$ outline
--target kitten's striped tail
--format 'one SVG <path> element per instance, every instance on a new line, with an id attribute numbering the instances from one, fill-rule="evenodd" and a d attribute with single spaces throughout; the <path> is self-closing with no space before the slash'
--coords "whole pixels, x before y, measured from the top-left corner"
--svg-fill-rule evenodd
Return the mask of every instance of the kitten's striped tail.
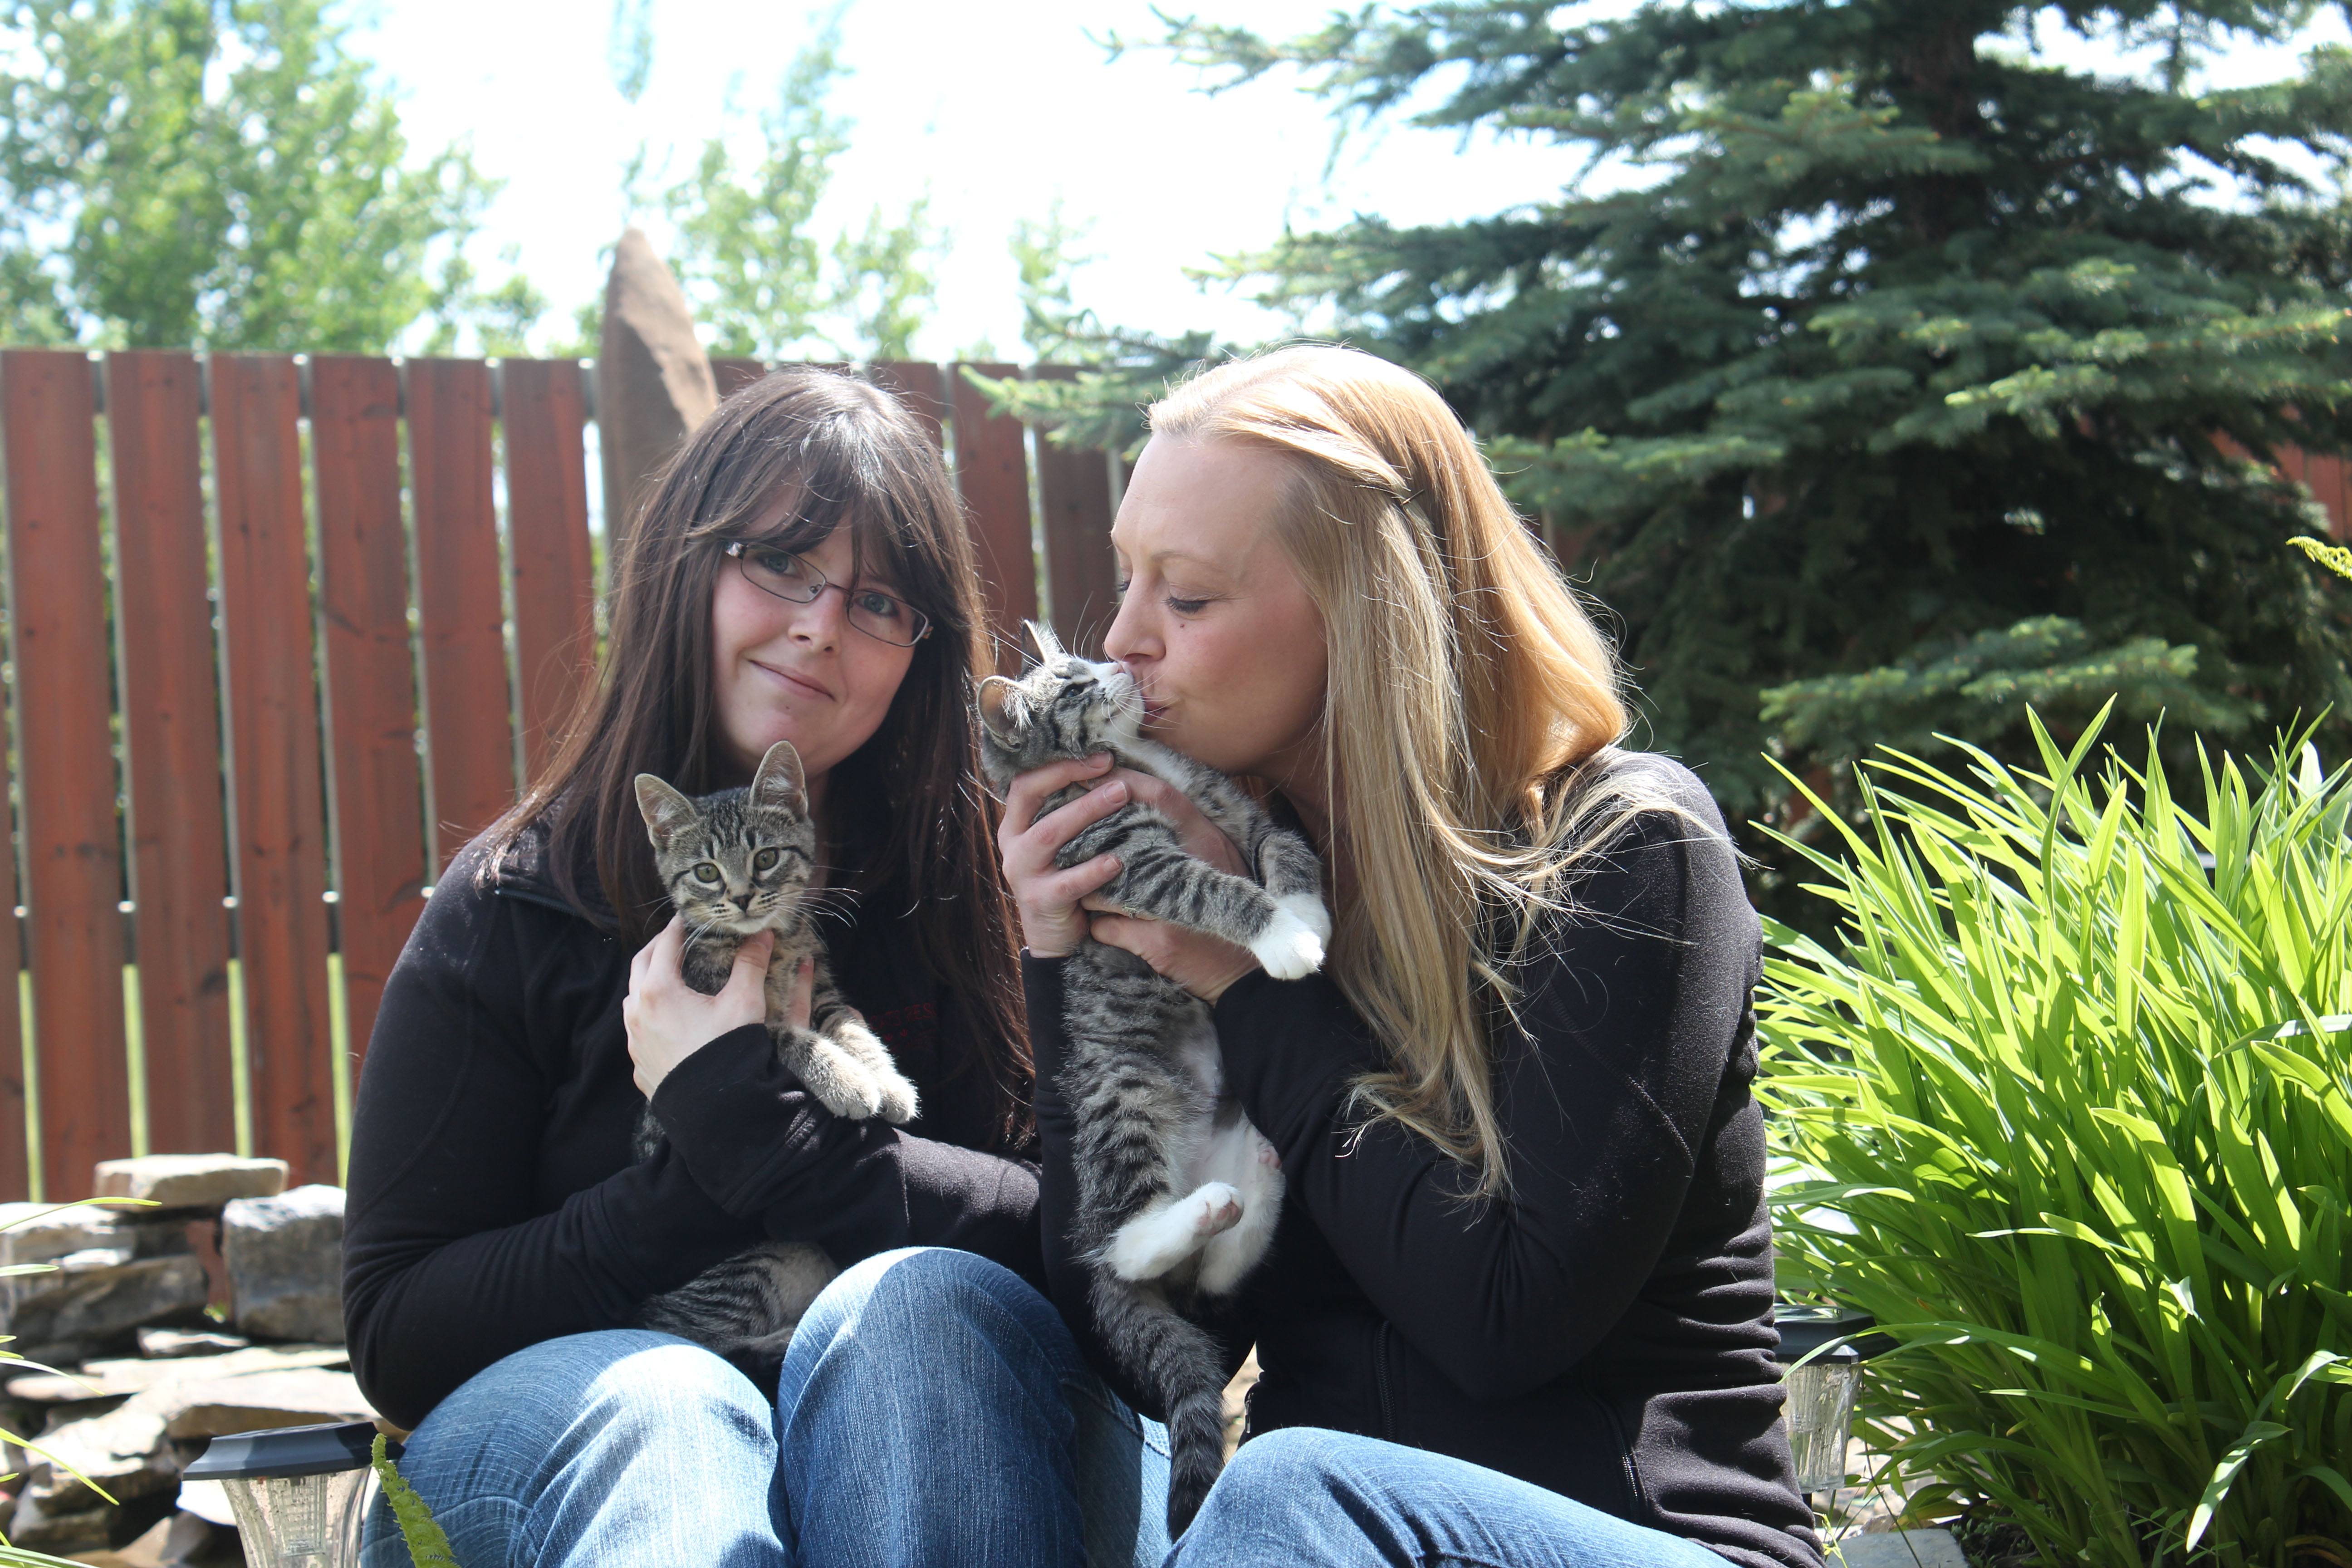
<path id="1" fill-rule="evenodd" d="M 1206 1331 L 1179 1314 L 1156 1288 L 1133 1285 L 1104 1271 L 1096 1273 L 1091 1289 L 1097 1321 L 1114 1357 L 1142 1387 L 1160 1397 L 1171 1439 L 1171 1471 L 1166 1521 L 1171 1541 L 1190 1524 L 1223 1466 L 1223 1358 L 1216 1342 Z"/>

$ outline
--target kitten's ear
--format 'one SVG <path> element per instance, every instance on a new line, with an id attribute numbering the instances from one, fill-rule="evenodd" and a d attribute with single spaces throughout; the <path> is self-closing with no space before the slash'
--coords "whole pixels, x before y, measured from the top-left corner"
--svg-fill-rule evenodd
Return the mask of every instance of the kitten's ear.
<path id="1" fill-rule="evenodd" d="M 1050 664 L 1068 657 L 1049 626 L 1031 620 L 1024 623 L 1025 630 L 1043 664 Z"/>
<path id="2" fill-rule="evenodd" d="M 789 741 L 779 741 L 768 749 L 756 771 L 751 786 L 751 799 L 758 805 L 799 812 L 805 808 L 806 788 L 803 766 L 796 750 Z"/>
<path id="3" fill-rule="evenodd" d="M 666 853 L 675 834 L 698 818 L 692 801 L 672 786 L 650 773 L 639 773 L 635 780 L 635 792 L 656 853 Z"/>
<path id="4" fill-rule="evenodd" d="M 989 732 L 1002 742 L 1009 743 L 1024 721 L 1024 705 L 1018 685 L 1003 677 L 991 676 L 982 681 L 978 689 L 978 708 L 982 723 Z"/>

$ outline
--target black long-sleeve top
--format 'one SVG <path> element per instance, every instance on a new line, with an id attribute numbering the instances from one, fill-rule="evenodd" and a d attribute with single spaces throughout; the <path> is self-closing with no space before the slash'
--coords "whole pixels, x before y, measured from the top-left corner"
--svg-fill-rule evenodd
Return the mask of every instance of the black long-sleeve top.
<path id="1" fill-rule="evenodd" d="M 411 1428 L 459 1384 L 508 1353 L 562 1334 L 629 1325 L 640 1305 L 761 1237 L 816 1242 L 843 1265 L 898 1246 L 937 1243 L 980 1252 L 1042 1284 L 1034 1167 L 1007 1144 L 961 1007 L 905 960 L 887 915 L 820 921 L 835 976 L 921 1093 L 922 1116 L 905 1129 L 835 1118 L 779 1064 L 764 1030 L 755 1025 L 720 1037 L 676 1067 L 655 1094 L 668 1145 L 646 1163 L 632 1163 L 631 1136 L 646 1102 L 635 1087 L 620 1010 L 634 950 L 557 896 L 530 835 L 485 879 L 479 840 L 451 863 L 388 980 L 355 1100 L 345 1246 L 345 1316 L 357 1379 L 379 1412 Z"/>
<path id="2" fill-rule="evenodd" d="M 1367 1027 L 1328 977 L 1282 984 L 1257 973 L 1232 985 L 1213 1009 L 1229 1088 L 1280 1154 L 1288 1189 L 1273 1247 L 1219 1327 L 1237 1360 L 1254 1337 L 1263 1374 L 1251 1397 L 1247 1433 L 1308 1425 L 1379 1436 L 1475 1461 L 1708 1547 L 1749 1568 L 1818 1568 L 1822 1557 L 1794 1475 L 1775 1369 L 1770 1231 L 1763 1200 L 1765 1132 L 1749 1089 L 1756 1068 L 1751 990 L 1759 974 L 1759 931 L 1717 808 L 1689 771 L 1661 758 L 1620 760 L 1686 812 L 1644 812 L 1573 886 L 1578 913 L 1552 921 L 1514 971 L 1520 1027 L 1496 1020 L 1495 1086 L 1512 1186 L 1507 1198 L 1468 1202 L 1465 1173 L 1425 1140 L 1349 1112 L 1350 1081 L 1384 1060 Z M 1087 1312 L 1084 1265 L 1067 1241 L 1076 1194 L 1069 1110 L 1052 1086 L 1064 1049 L 1059 959 L 1024 961 L 1032 1043 L 1038 1065 L 1046 1263 L 1055 1299 L 1100 1371 L 1134 1402 L 1150 1405 L 1107 1358 Z"/>

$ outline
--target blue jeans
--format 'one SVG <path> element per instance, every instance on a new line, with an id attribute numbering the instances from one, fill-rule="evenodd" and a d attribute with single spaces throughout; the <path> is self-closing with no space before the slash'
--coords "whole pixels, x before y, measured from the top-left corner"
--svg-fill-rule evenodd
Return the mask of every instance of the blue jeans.
<path id="1" fill-rule="evenodd" d="M 1478 1465 L 1379 1440 L 1310 1427 L 1265 1433 L 1240 1448 L 1168 1560 L 1168 1568 L 1366 1568 L 1376 1563 L 1412 1568 L 1727 1568 L 1726 1560 L 1701 1545 L 1622 1520 Z"/>
<path id="2" fill-rule="evenodd" d="M 465 1568 L 597 1568 L 893 1564 L 1087 1564 L 1094 1568 L 1160 1563 L 1165 1556 L 1166 1435 L 1135 1415 L 1091 1374 L 1053 1307 L 1009 1271 L 975 1255 L 932 1247 L 884 1254 L 850 1268 L 811 1306 L 787 1352 L 773 1408 L 747 1378 L 707 1350 L 652 1331 L 612 1331 L 558 1338 L 512 1354 L 475 1376 L 436 1408 L 409 1441 L 401 1471 L 432 1508 Z M 406 1568 L 408 1558 L 381 1502 L 369 1521 L 365 1568 Z"/>

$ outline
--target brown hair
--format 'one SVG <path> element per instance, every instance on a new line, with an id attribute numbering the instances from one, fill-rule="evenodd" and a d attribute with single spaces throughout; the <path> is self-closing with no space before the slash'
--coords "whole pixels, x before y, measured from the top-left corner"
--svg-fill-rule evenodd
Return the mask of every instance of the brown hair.
<path id="1" fill-rule="evenodd" d="M 501 847 L 535 823 L 546 824 L 549 870 L 563 898 L 596 920 L 579 876 L 589 868 L 624 941 L 640 945 L 660 926 L 665 899 L 631 784 L 636 773 L 649 772 L 696 795 L 728 783 L 714 690 L 712 603 L 726 557 L 718 540 L 749 537 L 789 499 L 767 542 L 805 550 L 846 525 L 857 562 L 886 559 L 893 588 L 932 619 L 877 734 L 833 770 L 825 824 L 860 907 L 903 919 L 914 957 L 967 1012 L 1009 1137 L 1021 1136 L 1032 1077 L 1007 902 L 979 766 L 972 698 L 977 676 L 992 671 L 971 545 L 945 468 L 924 427 L 888 394 L 849 375 L 797 366 L 775 372 L 726 398 L 659 473 L 613 565 L 607 646 L 595 685 L 571 722 L 552 765 L 499 826 Z"/>

